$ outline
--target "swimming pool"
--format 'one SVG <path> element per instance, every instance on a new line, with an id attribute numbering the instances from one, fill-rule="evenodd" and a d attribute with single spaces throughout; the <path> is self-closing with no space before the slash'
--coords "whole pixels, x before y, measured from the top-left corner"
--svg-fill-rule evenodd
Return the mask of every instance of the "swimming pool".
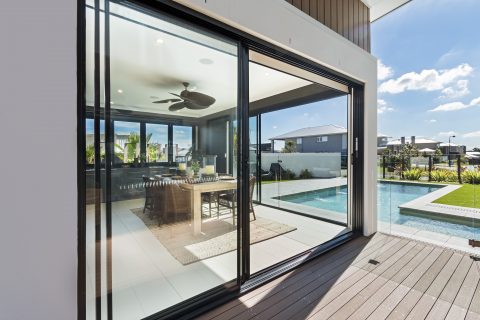
<path id="1" fill-rule="evenodd" d="M 433 214 L 431 217 L 407 215 L 400 213 L 399 206 L 443 187 L 441 186 L 422 184 L 401 183 L 387 182 L 379 182 L 377 185 L 377 197 L 378 217 L 380 221 L 412 227 L 422 230 L 432 231 L 449 235 L 468 239 L 480 234 L 480 227 L 475 228 L 468 225 L 441 220 L 435 220 Z M 278 197 L 279 200 L 285 201 L 346 214 L 347 210 L 347 186 L 337 187 L 317 190 Z"/>

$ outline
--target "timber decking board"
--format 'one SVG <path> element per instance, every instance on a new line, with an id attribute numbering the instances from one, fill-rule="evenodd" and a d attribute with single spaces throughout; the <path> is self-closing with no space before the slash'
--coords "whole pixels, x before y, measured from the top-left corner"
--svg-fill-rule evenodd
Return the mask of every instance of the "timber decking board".
<path id="1" fill-rule="evenodd" d="M 378 234 L 371 238 L 364 237 L 353 240 L 250 292 L 201 316 L 200 319 L 329 319 L 336 320 L 350 319 L 355 320 L 376 319 L 429 319 L 480 320 L 480 262 L 473 260 L 468 254 L 414 241 L 383 234 Z M 372 259 L 380 263 L 375 264 Z"/>
<path id="2" fill-rule="evenodd" d="M 222 319 L 232 318 L 238 314 L 242 313 L 245 309 L 245 305 L 249 305 L 253 301 L 259 297 L 264 300 L 266 305 L 278 292 L 283 292 L 285 288 L 289 288 L 291 284 L 295 284 L 305 278 L 319 271 L 315 267 L 325 259 L 329 259 L 322 270 L 326 270 L 338 266 L 338 262 L 353 263 L 354 259 L 360 258 L 367 254 L 372 250 L 377 250 L 380 246 L 388 244 L 392 240 L 384 236 L 376 236 L 364 249 L 362 245 L 366 243 L 365 239 L 358 239 L 350 242 L 345 245 L 345 250 L 339 250 L 331 251 L 325 255 L 317 259 L 313 262 L 298 269 L 267 284 L 258 289 L 247 294 L 232 302 L 222 306 L 213 311 L 213 314 L 207 318 L 201 317 L 201 319 L 209 319 L 221 314 Z M 264 294 L 265 290 L 261 290 L 265 287 L 269 288 L 272 283 L 277 284 L 271 291 Z M 268 297 L 264 298 L 266 294 Z"/>

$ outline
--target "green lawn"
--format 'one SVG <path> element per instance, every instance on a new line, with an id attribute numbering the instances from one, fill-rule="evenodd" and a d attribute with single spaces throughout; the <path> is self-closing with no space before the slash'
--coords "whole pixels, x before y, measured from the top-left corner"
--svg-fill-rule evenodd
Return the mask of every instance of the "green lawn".
<path id="1" fill-rule="evenodd" d="M 434 201 L 434 203 L 459 206 L 466 207 L 476 208 L 480 208 L 480 185 L 463 184 L 462 187 Z"/>

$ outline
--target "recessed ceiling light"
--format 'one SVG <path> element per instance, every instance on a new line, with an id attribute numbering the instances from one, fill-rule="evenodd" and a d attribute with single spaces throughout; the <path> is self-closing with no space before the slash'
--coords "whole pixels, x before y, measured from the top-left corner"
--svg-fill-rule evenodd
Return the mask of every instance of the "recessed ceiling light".
<path id="1" fill-rule="evenodd" d="M 208 58 L 202 58 L 198 61 L 201 63 L 206 65 L 210 65 L 214 63 L 214 61 Z"/>
<path id="2" fill-rule="evenodd" d="M 164 40 L 160 38 L 159 37 L 156 41 L 157 44 L 163 44 L 164 42 Z"/>
<path id="3" fill-rule="evenodd" d="M 118 89 L 117 92 L 121 94 L 122 92 L 123 94 L 123 90 L 122 89 Z"/>
<path id="4" fill-rule="evenodd" d="M 265 76 L 269 76 L 269 73 L 267 72 L 266 71 Z"/>

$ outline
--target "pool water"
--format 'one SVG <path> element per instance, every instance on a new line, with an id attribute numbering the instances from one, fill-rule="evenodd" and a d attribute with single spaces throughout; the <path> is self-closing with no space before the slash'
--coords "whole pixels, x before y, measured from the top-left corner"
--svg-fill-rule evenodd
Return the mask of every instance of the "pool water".
<path id="1" fill-rule="evenodd" d="M 399 206 L 443 187 L 442 186 L 418 184 L 380 182 L 377 184 L 378 196 L 378 217 L 380 221 L 402 225 L 416 228 L 420 230 L 424 230 L 436 232 L 468 239 L 480 236 L 480 227 L 474 227 L 471 225 L 441 220 L 435 220 L 435 217 L 416 216 L 401 214 Z M 336 187 L 294 194 L 278 197 L 279 200 L 290 202 L 346 214 L 347 210 L 347 186 Z"/>

